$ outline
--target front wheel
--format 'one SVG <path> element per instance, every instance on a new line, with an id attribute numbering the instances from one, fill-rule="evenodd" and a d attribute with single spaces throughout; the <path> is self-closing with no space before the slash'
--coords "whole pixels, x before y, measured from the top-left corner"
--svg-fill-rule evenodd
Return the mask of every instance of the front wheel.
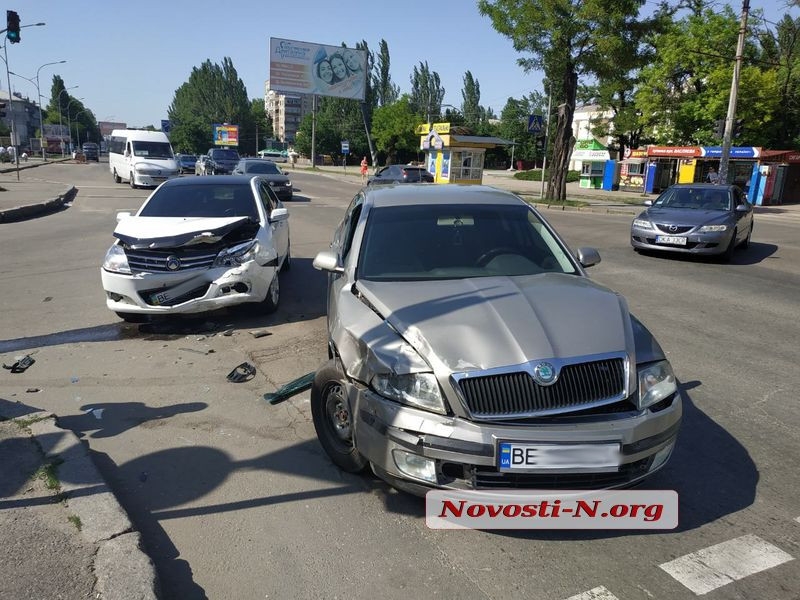
<path id="1" fill-rule="evenodd" d="M 278 272 L 277 269 L 273 276 L 272 280 L 268 289 L 266 297 L 262 304 L 264 314 L 270 314 L 275 312 L 278 308 L 280 300 L 280 288 Z"/>
<path id="2" fill-rule="evenodd" d="M 346 472 L 357 473 L 363 470 L 368 464 L 366 459 L 358 452 L 353 435 L 353 420 L 346 392 L 344 377 L 334 360 L 330 360 L 317 371 L 312 385 L 310 402 L 314 426 L 321 445 L 334 464 Z"/>
<path id="3" fill-rule="evenodd" d="M 734 229 L 730 242 L 721 256 L 721 260 L 724 262 L 729 262 L 732 260 L 736 247 L 736 239 L 738 231 Z"/>
<path id="4" fill-rule="evenodd" d="M 114 168 L 113 175 L 114 182 L 118 184 L 122 182 L 122 180 L 118 173 L 117 172 Z"/>
<path id="5" fill-rule="evenodd" d="M 135 183 L 134 174 L 132 171 L 130 174 L 129 184 L 132 189 L 136 189 L 137 187 Z"/>
<path id="6" fill-rule="evenodd" d="M 752 234 L 753 232 L 754 225 L 752 223 L 746 237 L 744 241 L 742 242 L 741 246 L 744 250 L 750 247 Z"/>

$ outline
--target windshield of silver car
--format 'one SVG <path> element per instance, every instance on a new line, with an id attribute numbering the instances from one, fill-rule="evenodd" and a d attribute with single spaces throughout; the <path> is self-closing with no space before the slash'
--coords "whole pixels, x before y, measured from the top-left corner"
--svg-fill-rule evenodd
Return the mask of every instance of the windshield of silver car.
<path id="1" fill-rule="evenodd" d="M 713 210 L 726 211 L 730 210 L 730 193 L 726 190 L 721 189 L 685 187 L 686 188 L 671 188 L 665 191 L 652 205 L 661 208 L 684 209 Z"/>
<path id="2" fill-rule="evenodd" d="M 358 259 L 357 276 L 364 279 L 384 281 L 401 280 L 428 280 L 479 277 L 532 275 L 543 273 L 575 273 L 576 269 L 566 252 L 535 213 L 525 206 L 505 205 L 408 205 L 374 208 L 370 211 Z"/>

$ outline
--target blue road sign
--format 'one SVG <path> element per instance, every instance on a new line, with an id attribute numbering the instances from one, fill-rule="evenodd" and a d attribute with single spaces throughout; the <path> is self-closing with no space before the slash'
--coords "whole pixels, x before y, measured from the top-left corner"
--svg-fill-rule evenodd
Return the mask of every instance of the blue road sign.
<path id="1" fill-rule="evenodd" d="M 166 133 L 170 133 L 171 129 L 171 121 L 169 120 L 161 120 L 161 128 L 162 132 Z"/>
<path id="2" fill-rule="evenodd" d="M 529 115 L 528 122 L 528 132 L 539 135 L 543 133 L 543 115 Z"/>

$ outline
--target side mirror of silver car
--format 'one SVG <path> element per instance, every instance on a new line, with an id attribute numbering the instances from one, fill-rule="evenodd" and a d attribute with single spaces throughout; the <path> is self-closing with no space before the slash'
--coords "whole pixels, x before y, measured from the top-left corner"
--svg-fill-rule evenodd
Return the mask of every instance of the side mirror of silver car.
<path id="1" fill-rule="evenodd" d="M 593 266 L 601 262 L 601 258 L 597 249 L 590 247 L 582 247 L 577 250 L 577 259 L 582 266 L 586 268 Z"/>
<path id="2" fill-rule="evenodd" d="M 652 200 L 647 200 L 643 203 L 644 205 L 645 206 L 652 206 L 653 203 Z"/>
<path id="3" fill-rule="evenodd" d="M 276 208 L 272 210 L 269 216 L 270 222 L 274 222 L 286 220 L 289 218 L 289 214 L 288 209 L 284 208 Z"/>
<path id="4" fill-rule="evenodd" d="M 335 252 L 329 251 L 322 251 L 317 254 L 313 262 L 313 267 L 318 270 L 327 271 L 333 273 L 344 273 L 344 268 L 340 265 L 338 256 Z"/>

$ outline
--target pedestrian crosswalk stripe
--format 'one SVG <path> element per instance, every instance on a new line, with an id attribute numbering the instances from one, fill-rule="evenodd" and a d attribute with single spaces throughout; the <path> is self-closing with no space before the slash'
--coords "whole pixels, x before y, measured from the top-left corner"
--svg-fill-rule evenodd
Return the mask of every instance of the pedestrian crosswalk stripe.
<path id="1" fill-rule="evenodd" d="M 746 535 L 735 539 L 720 543 L 660 565 L 661 569 L 665 571 L 678 581 L 697 595 L 702 595 L 728 584 L 748 576 L 793 560 L 792 556 L 755 535 Z"/>
<path id="2" fill-rule="evenodd" d="M 618 600 L 618 598 L 603 586 L 599 586 L 592 589 L 570 597 L 566 600 Z"/>

